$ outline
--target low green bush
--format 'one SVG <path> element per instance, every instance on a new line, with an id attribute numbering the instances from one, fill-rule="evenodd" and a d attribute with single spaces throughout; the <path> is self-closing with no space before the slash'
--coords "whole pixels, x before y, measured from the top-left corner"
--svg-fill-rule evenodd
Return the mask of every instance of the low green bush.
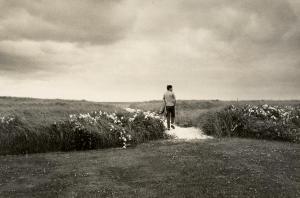
<path id="1" fill-rule="evenodd" d="M 158 139 L 166 137 L 163 122 L 156 114 L 148 112 L 135 111 L 131 113 L 127 112 L 111 113 L 99 111 L 83 114 L 71 114 L 68 119 L 57 122 L 50 125 L 37 128 L 31 127 L 26 121 L 21 119 L 17 116 L 12 116 L 0 117 L 0 154 L 18 154 L 55 151 L 61 151 L 82 150 L 115 147 L 121 147 L 125 148 L 131 145 L 135 145 L 142 142 Z"/>
<path id="2" fill-rule="evenodd" d="M 294 142 L 300 143 L 300 107 L 282 106 L 275 106 L 263 105 L 257 106 L 253 105 L 235 106 L 232 105 L 216 112 L 209 112 L 204 115 L 205 121 L 202 128 L 205 133 L 209 135 L 213 135 L 219 137 L 231 137 L 229 136 L 246 137 L 264 139 L 278 140 Z"/>

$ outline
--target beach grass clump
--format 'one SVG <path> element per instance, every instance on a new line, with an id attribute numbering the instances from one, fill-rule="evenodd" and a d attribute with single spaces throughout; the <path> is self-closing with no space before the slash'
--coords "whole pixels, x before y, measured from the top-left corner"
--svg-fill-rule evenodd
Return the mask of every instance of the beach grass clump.
<path id="1" fill-rule="evenodd" d="M 138 110 L 131 112 L 119 111 L 121 112 L 105 112 L 100 110 L 87 113 L 70 114 L 68 118 L 45 126 L 33 127 L 24 120 L 14 115 L 0 117 L 0 154 L 14 154 L 42 152 L 57 151 L 83 150 L 116 147 L 126 148 L 137 144 L 151 140 L 160 139 L 165 137 L 165 128 L 162 120 L 157 114 L 149 112 L 145 112 Z"/>
<path id="2" fill-rule="evenodd" d="M 274 106 L 266 104 L 263 105 L 249 105 L 237 106 L 231 105 L 219 111 L 207 113 L 205 116 L 205 122 L 202 127 L 203 131 L 207 134 L 219 137 L 229 137 L 233 136 L 240 137 L 246 137 L 262 139 L 278 140 L 300 143 L 300 106 Z"/>

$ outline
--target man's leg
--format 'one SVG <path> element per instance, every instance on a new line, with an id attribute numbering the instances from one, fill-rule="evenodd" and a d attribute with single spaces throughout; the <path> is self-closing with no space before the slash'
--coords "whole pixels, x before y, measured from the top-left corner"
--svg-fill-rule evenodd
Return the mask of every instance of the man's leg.
<path id="1" fill-rule="evenodd" d="M 166 106 L 166 110 L 167 114 L 166 112 L 167 120 L 167 128 L 170 129 L 170 121 L 171 113 L 169 108 L 167 107 Z"/>
<path id="2" fill-rule="evenodd" d="M 172 107 L 170 114 L 172 115 L 170 115 L 171 117 L 171 121 L 172 126 L 173 130 L 175 127 L 173 126 L 175 122 L 175 107 L 176 106 Z"/>

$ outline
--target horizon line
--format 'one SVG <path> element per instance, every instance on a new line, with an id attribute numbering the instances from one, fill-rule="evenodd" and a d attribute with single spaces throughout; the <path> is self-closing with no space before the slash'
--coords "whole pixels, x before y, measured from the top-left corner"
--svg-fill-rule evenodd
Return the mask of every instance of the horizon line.
<path id="1" fill-rule="evenodd" d="M 158 101 L 162 101 L 162 99 L 157 99 L 141 100 L 137 100 L 119 101 L 102 101 L 86 99 L 82 98 L 83 99 L 69 98 L 44 98 L 25 96 L 4 96 L 0 95 L 0 98 L 16 98 L 31 99 L 50 100 L 59 100 L 78 101 L 94 102 L 103 103 L 121 103 L 140 102 L 147 102 Z M 176 100 L 179 101 L 300 101 L 300 99 L 258 99 L 237 99 L 239 98 L 233 99 L 210 99 L 212 98 L 204 99 L 180 99 L 180 98 Z"/>

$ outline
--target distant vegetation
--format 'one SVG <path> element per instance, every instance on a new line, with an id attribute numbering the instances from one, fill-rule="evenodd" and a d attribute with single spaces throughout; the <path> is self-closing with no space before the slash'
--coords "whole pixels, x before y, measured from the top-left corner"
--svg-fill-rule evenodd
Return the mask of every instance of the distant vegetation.
<path id="1" fill-rule="evenodd" d="M 221 108 L 225 106 L 226 106 L 226 102 L 221 101 L 217 100 L 205 101 L 207 100 L 179 100 L 178 102 L 177 100 L 176 115 L 176 124 L 185 127 L 197 126 L 198 124 L 198 119 L 202 114 L 207 112 L 208 111 L 213 111 Z M 141 109 L 147 111 L 149 111 L 158 112 L 159 110 L 162 105 L 162 101 L 152 101 L 148 102 L 142 102 L 130 103 L 127 105 L 131 108 Z"/>
<path id="2" fill-rule="evenodd" d="M 279 101 L 273 100 L 260 100 L 238 101 L 232 101 L 210 100 L 180 100 L 177 102 L 176 113 L 176 123 L 181 126 L 188 127 L 194 126 L 197 127 L 201 127 L 203 123 L 203 116 L 208 112 L 213 112 L 218 111 L 228 106 L 233 105 L 247 105 L 245 104 L 254 105 L 261 105 L 265 104 L 274 105 L 284 106 L 288 105 L 295 106 L 300 105 L 300 101 L 296 100 Z M 148 111 L 158 112 L 162 104 L 162 101 L 149 101 L 147 102 L 143 102 L 121 103 L 117 103 L 117 106 L 135 108 L 144 110 Z"/>
<path id="3" fill-rule="evenodd" d="M 0 116 L 16 115 L 21 119 L 33 127 L 37 128 L 45 126 L 61 120 L 68 119 L 69 114 L 86 113 L 97 110 L 100 110 L 112 113 L 113 112 L 123 110 L 108 104 L 103 104 L 95 102 L 81 101 L 71 100 L 49 99 L 22 98 L 12 97 L 0 97 Z"/>

